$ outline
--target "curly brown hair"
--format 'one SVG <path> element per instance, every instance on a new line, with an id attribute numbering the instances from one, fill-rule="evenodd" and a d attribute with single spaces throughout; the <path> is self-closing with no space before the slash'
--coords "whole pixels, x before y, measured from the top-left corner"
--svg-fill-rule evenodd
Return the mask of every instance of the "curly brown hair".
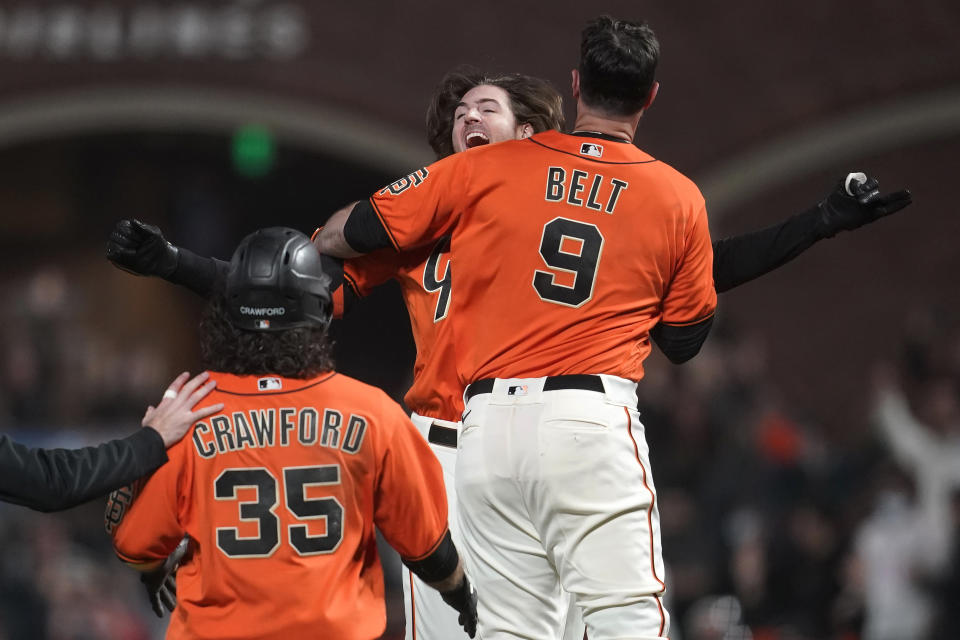
<path id="1" fill-rule="evenodd" d="M 511 74 L 495 75 L 487 74 L 472 66 L 460 66 L 445 75 L 435 90 L 427 111 L 426 120 L 428 141 L 438 160 L 453 154 L 452 134 L 455 111 L 465 93 L 476 86 L 489 85 L 503 89 L 509 96 L 511 109 L 518 124 L 530 124 L 536 133 L 552 129 L 562 130 L 565 122 L 562 107 L 562 98 L 549 82 L 538 78 L 521 74 Z"/>
<path id="2" fill-rule="evenodd" d="M 324 372 L 333 370 L 332 343 L 328 337 L 326 329 L 315 327 L 302 327 L 273 332 L 250 331 L 235 327 L 229 320 L 223 295 L 219 294 L 212 299 L 205 309 L 200 321 L 200 348 L 202 365 L 208 370 L 240 375 L 277 375 L 288 378 L 305 379 L 314 377 Z"/>

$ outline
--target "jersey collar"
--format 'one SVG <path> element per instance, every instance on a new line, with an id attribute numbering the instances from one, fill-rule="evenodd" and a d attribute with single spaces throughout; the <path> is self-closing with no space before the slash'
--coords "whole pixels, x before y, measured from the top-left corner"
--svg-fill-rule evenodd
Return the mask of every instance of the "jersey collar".
<path id="1" fill-rule="evenodd" d="M 630 141 L 605 133 L 594 131 L 577 130 L 570 133 L 570 135 L 581 137 L 588 137 L 599 138 L 608 141 L 622 143 L 630 143 Z"/>

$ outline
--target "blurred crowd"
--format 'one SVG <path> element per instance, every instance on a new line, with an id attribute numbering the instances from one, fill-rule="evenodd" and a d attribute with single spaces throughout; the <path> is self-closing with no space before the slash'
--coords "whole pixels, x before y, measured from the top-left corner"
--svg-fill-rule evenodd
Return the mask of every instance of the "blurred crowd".
<path id="1" fill-rule="evenodd" d="M 129 434 L 138 424 L 148 404 L 156 402 L 167 381 L 169 367 L 161 351 L 146 341 L 132 349 L 117 341 L 107 328 L 89 322 L 88 296 L 66 269 L 50 267 L 2 283 L 4 304 L 0 319 L 0 342 L 3 355 L 0 365 L 0 425 L 3 433 L 29 446 L 78 447 Z M 60 514 L 42 514 L 0 502 L 0 640 L 42 639 L 87 640 L 146 640 L 162 636 L 162 628 L 146 617 L 137 576 L 123 568 L 112 554 L 107 536 L 103 533 L 103 503 L 91 503 Z"/>
<path id="2" fill-rule="evenodd" d="M 764 344 L 748 328 L 719 323 L 700 356 L 678 368 L 654 353 L 640 389 L 640 407 L 657 483 L 673 640 L 918 640 L 960 637 L 950 606 L 960 599 L 960 321 L 928 309 L 905 316 L 897 361 L 877 363 L 864 372 L 863 397 L 849 399 L 864 411 L 863 425 L 822 424 L 810 418 L 816 398 L 806 404 L 788 401 L 770 369 Z M 130 431 L 167 381 L 171 364 L 147 342 L 136 350 L 116 343 L 108 332 L 81 320 L 68 273 L 42 270 L 6 283 L 0 331 L 4 351 L 0 376 L 0 416 L 3 432 L 37 446 L 78 446 Z M 152 616 L 136 575 L 116 561 L 102 528 L 102 504 L 92 503 L 58 515 L 39 514 L 0 504 L 0 640 L 147 640 L 161 637 L 166 624 Z M 391 611 L 398 612 L 400 592 L 389 592 Z"/>
<path id="3" fill-rule="evenodd" d="M 148 403 L 155 400 L 158 389 L 162 390 L 171 365 L 151 340 L 140 340 L 134 345 L 121 342 L 107 328 L 90 321 L 90 299 L 76 279 L 71 280 L 65 268 L 46 267 L 23 279 L 14 279 L 3 284 L 2 299 L 8 301 L 1 314 L 0 342 L 3 356 L 0 362 L 0 417 L 5 424 L 23 428 L 60 428 L 64 425 L 102 425 L 141 416 Z"/>
<path id="4" fill-rule="evenodd" d="M 960 600 L 960 338 L 960 324 L 930 309 L 906 317 L 898 362 L 877 363 L 864 373 L 863 398 L 850 398 L 866 411 L 864 426 L 816 423 L 808 417 L 815 399 L 807 406 L 788 406 L 769 369 L 763 344 L 746 330 L 721 324 L 698 357 L 682 367 L 651 367 L 639 390 L 659 494 L 673 627 L 670 637 L 691 640 L 813 640 L 817 639 L 912 640 L 960 638 L 952 607 Z"/>

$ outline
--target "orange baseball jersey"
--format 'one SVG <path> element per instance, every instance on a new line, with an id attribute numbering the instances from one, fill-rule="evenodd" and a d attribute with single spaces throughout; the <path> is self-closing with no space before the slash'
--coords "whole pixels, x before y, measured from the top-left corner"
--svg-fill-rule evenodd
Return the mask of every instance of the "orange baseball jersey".
<path id="1" fill-rule="evenodd" d="M 367 296 L 373 288 L 391 279 L 396 279 L 400 285 L 411 324 L 411 328 L 417 351 L 412 384 L 404 398 L 407 407 L 417 414 L 449 421 L 458 421 L 463 410 L 462 388 L 458 378 L 455 364 L 453 332 L 446 321 L 451 303 L 452 273 L 449 254 L 449 238 L 444 237 L 429 245 L 400 253 L 387 249 L 344 262 L 344 281 L 358 297 Z M 339 288 L 334 294 L 334 314 L 342 315 L 343 291 Z"/>
<path id="2" fill-rule="evenodd" d="M 400 407 L 379 390 L 334 372 L 306 380 L 211 373 L 219 385 L 203 402 L 225 402 L 224 412 L 196 424 L 191 434 L 169 450 L 169 461 L 149 478 L 131 500 L 131 491 L 115 493 L 108 504 L 107 523 L 117 554 L 127 563 L 149 565 L 165 559 L 186 533 L 191 539 L 191 549 L 177 574 L 178 605 L 168 627 L 167 638 L 250 638 L 283 640 L 318 637 L 368 640 L 380 636 L 386 624 L 383 579 L 376 548 L 374 525 L 405 560 L 420 560 L 434 551 L 447 533 L 447 508 L 440 464 Z"/>
<path id="3" fill-rule="evenodd" d="M 384 188 L 370 200 L 396 250 L 405 250 L 449 234 L 459 270 L 451 292 L 450 318 L 454 329 L 457 365 L 461 384 L 488 377 L 523 377 L 583 373 L 607 373 L 634 380 L 643 377 L 642 362 L 650 351 L 649 331 L 659 322 L 672 325 L 693 324 L 710 318 L 717 304 L 712 278 L 712 250 L 703 198 L 694 184 L 680 173 L 628 143 L 548 131 L 527 139 L 486 146 L 450 156 Z"/>

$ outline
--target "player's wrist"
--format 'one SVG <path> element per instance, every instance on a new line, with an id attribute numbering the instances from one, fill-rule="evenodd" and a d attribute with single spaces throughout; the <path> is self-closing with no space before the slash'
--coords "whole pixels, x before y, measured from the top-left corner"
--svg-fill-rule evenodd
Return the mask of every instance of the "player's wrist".
<path id="1" fill-rule="evenodd" d="M 841 187 L 835 190 L 818 204 L 818 230 L 822 238 L 831 238 L 841 231 L 853 230 L 866 223 L 868 216 L 864 206 L 859 203 L 856 199 L 842 192 Z"/>
<path id="2" fill-rule="evenodd" d="M 164 449 L 168 449 L 181 440 L 189 427 L 183 424 L 155 418 L 142 425 L 144 429 L 149 429 L 155 432 L 160 438 L 163 444 Z"/>
<path id="3" fill-rule="evenodd" d="M 465 575 L 461 572 L 459 577 L 459 581 L 453 586 L 446 589 L 440 589 L 441 598 L 449 605 L 459 611 L 463 610 L 467 604 L 468 598 L 470 594 L 470 589 L 469 582 Z"/>
<path id="4" fill-rule="evenodd" d="M 462 578 L 454 588 L 449 590 L 440 592 L 441 597 L 446 604 L 454 609 L 459 613 L 458 622 L 471 639 L 475 636 L 477 623 L 477 595 L 466 575 L 461 573 Z"/>
<path id="5" fill-rule="evenodd" d="M 466 576 L 462 568 L 462 564 L 458 559 L 455 569 L 444 579 L 435 582 L 427 583 L 433 588 L 437 590 L 442 594 L 447 592 L 452 593 L 461 588 Z"/>
<path id="6" fill-rule="evenodd" d="M 160 277 L 166 279 L 170 278 L 175 272 L 179 264 L 180 248 L 166 240 L 161 255 L 156 266 L 155 274 Z"/>

